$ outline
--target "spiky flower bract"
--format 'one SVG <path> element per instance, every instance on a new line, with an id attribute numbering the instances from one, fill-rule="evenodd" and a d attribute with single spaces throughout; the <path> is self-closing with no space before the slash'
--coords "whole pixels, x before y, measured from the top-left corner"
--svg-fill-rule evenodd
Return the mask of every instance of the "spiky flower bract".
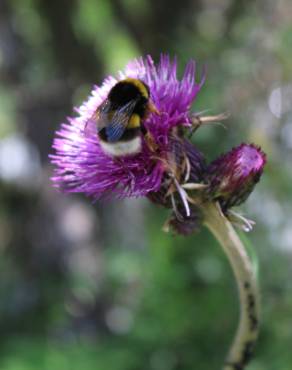
<path id="1" fill-rule="evenodd" d="M 201 183 L 206 169 L 205 160 L 201 152 L 191 143 L 185 139 L 176 140 L 172 139 L 171 148 L 168 160 L 168 164 L 170 168 L 178 169 L 177 171 L 173 170 L 164 174 L 159 191 L 155 192 L 150 192 L 147 197 L 153 202 L 173 210 L 165 225 L 165 229 L 171 229 L 176 233 L 184 235 L 188 235 L 200 229 L 202 223 L 202 219 L 200 210 L 195 204 L 189 203 L 188 195 L 182 186 L 187 183 L 196 184 Z M 175 179 L 173 176 L 175 173 Z"/>
<path id="2" fill-rule="evenodd" d="M 152 192 L 159 191 L 165 173 L 168 169 L 169 152 L 173 143 L 173 128 L 180 126 L 191 126 L 190 107 L 202 86 L 203 80 L 198 83 L 195 80 L 195 62 L 190 60 L 180 81 L 177 76 L 177 65 L 176 60 L 171 61 L 168 56 L 162 55 L 157 67 L 150 56 L 145 59 L 140 58 L 128 64 L 124 72 L 120 72 L 117 78 L 108 77 L 101 87 L 95 86 L 88 100 L 77 109 L 78 116 L 67 120 L 59 130 L 53 144 L 56 153 L 50 157 L 55 167 L 54 185 L 66 192 L 81 192 L 95 199 L 114 197 L 120 198 L 144 196 Z M 119 81 L 127 77 L 139 78 L 149 86 L 152 100 L 161 115 L 151 114 L 143 124 L 154 140 L 156 151 L 150 150 L 143 137 L 143 146 L 141 152 L 134 155 L 115 158 L 106 154 L 102 149 L 94 126 L 89 128 L 89 134 L 84 135 L 84 128 L 87 122 L 107 96 L 111 88 Z"/>
<path id="3" fill-rule="evenodd" d="M 242 204 L 248 197 L 261 177 L 266 160 L 266 156 L 259 147 L 251 144 L 241 144 L 241 145 L 224 154 L 211 163 L 207 169 L 205 179 L 208 184 L 207 194 L 213 200 L 218 200 L 223 211 L 227 210 L 232 207 Z"/>

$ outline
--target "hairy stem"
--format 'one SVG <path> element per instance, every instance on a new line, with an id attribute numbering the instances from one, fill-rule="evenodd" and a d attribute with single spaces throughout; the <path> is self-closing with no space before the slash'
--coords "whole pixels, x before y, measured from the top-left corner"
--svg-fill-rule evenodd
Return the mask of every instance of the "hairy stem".
<path id="1" fill-rule="evenodd" d="M 224 370 L 242 370 L 249 361 L 253 353 L 253 350 L 258 336 L 259 324 L 259 309 L 260 301 L 259 292 L 255 275 L 250 259 L 241 241 L 231 224 L 221 212 L 219 206 L 214 203 L 208 203 L 203 205 L 203 210 L 205 218 L 205 224 L 221 245 L 228 258 L 233 270 L 238 287 L 240 304 L 240 320 L 236 335 L 231 347 L 224 366 Z"/>

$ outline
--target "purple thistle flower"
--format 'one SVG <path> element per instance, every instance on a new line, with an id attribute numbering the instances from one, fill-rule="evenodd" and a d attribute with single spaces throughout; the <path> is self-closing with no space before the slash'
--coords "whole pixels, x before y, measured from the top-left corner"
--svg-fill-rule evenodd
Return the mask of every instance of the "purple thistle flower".
<path id="1" fill-rule="evenodd" d="M 61 189 L 65 192 L 82 192 L 96 199 L 114 197 L 120 198 L 144 196 L 150 193 L 159 191 L 168 168 L 168 159 L 174 140 L 174 130 L 179 126 L 191 126 L 190 106 L 196 97 L 203 83 L 203 78 L 200 83 L 195 83 L 195 61 L 190 61 L 187 65 L 181 81 L 177 77 L 177 60 L 171 61 L 167 55 L 162 55 L 159 63 L 156 67 L 151 57 L 135 60 L 128 65 L 124 72 L 120 72 L 118 78 L 108 77 L 101 87 L 95 86 L 88 100 L 75 110 L 80 116 L 73 118 L 68 118 L 67 123 L 62 124 L 53 143 L 55 154 L 50 156 L 52 162 L 55 166 L 55 174 L 53 181 L 56 187 Z M 142 151 L 135 155 L 118 157 L 111 157 L 102 150 L 97 134 L 96 127 L 90 127 L 89 134 L 85 136 L 84 131 L 85 126 L 99 106 L 106 98 L 110 90 L 118 81 L 127 77 L 138 78 L 149 86 L 152 101 L 161 114 L 150 114 L 144 123 L 145 128 L 153 137 L 155 144 L 156 151 L 150 150 L 143 136 Z"/>
<path id="2" fill-rule="evenodd" d="M 263 171 L 264 166 L 266 162 L 266 155 L 262 152 L 260 148 L 252 144 L 244 144 L 244 143 L 225 154 L 224 154 L 210 164 L 207 169 L 205 180 L 209 185 L 207 190 L 208 198 L 214 200 L 218 200 L 224 213 L 230 208 L 241 204 L 246 200 L 253 190 L 256 184 L 259 180 Z"/>

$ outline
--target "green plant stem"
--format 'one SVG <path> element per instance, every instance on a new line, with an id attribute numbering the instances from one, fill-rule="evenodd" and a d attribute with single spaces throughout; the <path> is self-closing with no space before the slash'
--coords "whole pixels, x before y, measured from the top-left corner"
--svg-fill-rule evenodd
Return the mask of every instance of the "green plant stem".
<path id="1" fill-rule="evenodd" d="M 204 219 L 205 225 L 211 232 L 221 245 L 232 267 L 238 288 L 240 305 L 240 320 L 236 335 L 232 344 L 223 369 L 226 370 L 242 370 L 249 361 L 253 353 L 253 350 L 258 336 L 259 326 L 259 319 L 260 297 L 255 274 L 249 257 L 246 252 L 245 248 L 231 224 L 222 213 L 218 205 L 214 203 L 205 203 L 202 208 L 204 215 Z"/>

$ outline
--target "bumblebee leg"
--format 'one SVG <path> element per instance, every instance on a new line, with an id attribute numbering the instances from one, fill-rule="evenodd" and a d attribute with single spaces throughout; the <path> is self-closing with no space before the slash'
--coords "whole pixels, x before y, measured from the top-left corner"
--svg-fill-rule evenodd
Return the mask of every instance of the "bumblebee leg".
<path id="1" fill-rule="evenodd" d="M 145 141 L 149 149 L 153 152 L 155 152 L 158 148 L 158 147 L 157 143 L 156 143 L 154 138 L 150 132 L 148 130 L 144 136 L 145 140 Z"/>
<path id="2" fill-rule="evenodd" d="M 159 110 L 157 108 L 152 101 L 149 101 L 148 106 L 148 107 L 150 113 L 154 113 L 158 115 L 160 115 L 161 114 Z"/>
<path id="3" fill-rule="evenodd" d="M 193 114 L 191 117 L 192 126 L 191 128 L 189 137 L 191 137 L 197 129 L 201 127 L 202 125 L 212 123 L 221 123 L 219 122 L 228 119 L 230 115 L 228 112 L 226 112 L 216 115 L 204 116 L 200 116 L 200 114 Z"/>

